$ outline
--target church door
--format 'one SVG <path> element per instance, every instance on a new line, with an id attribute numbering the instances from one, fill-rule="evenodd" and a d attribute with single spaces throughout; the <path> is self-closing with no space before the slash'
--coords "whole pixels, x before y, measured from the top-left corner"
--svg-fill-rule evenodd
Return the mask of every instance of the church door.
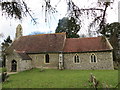
<path id="1" fill-rule="evenodd" d="M 16 72 L 17 70 L 17 61 L 13 60 L 12 59 L 12 63 L 11 66 L 12 64 L 11 69 L 12 72 Z"/>

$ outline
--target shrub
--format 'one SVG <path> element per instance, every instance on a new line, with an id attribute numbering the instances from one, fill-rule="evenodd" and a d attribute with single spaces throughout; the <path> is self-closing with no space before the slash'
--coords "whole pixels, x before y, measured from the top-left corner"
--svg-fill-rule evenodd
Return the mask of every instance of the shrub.
<path id="1" fill-rule="evenodd" d="M 2 68 L 2 82 L 8 81 L 7 80 L 9 76 L 8 74 L 7 76 L 7 69 L 6 68 Z"/>
<path id="2" fill-rule="evenodd" d="M 7 69 L 6 68 L 2 68 L 2 73 L 7 72 Z"/>

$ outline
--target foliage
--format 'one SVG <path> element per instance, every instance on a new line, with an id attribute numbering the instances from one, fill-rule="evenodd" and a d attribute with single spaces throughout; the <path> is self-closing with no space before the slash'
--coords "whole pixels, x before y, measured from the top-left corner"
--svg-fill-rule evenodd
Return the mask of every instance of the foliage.
<path id="1" fill-rule="evenodd" d="M 120 42 L 118 38 L 120 37 L 118 37 L 120 34 L 120 23 L 119 22 L 115 22 L 110 24 L 109 23 L 104 26 L 106 27 L 101 30 L 101 34 L 102 34 L 107 37 L 108 37 L 110 42 L 113 47 L 113 51 L 114 59 L 115 61 L 119 61 L 120 63 L 120 54 L 119 53 L 120 49 L 119 44 L 120 46 Z"/>
<path id="2" fill-rule="evenodd" d="M 2 73 L 7 72 L 7 70 L 4 66 L 4 68 L 2 68 Z"/>
<path id="3" fill-rule="evenodd" d="M 1 5 L 2 9 L 3 12 L 9 14 L 7 15 L 13 17 L 13 15 L 16 15 L 15 19 L 16 18 L 21 19 L 22 17 L 22 12 L 23 10 L 21 4 L 20 4 L 16 2 L 2 2 L 2 7 Z"/>
<path id="4" fill-rule="evenodd" d="M 9 35 L 4 41 L 2 44 L 2 45 L 6 45 L 12 43 L 12 41 Z"/>
<path id="5" fill-rule="evenodd" d="M 4 51 L 12 42 L 11 38 L 10 37 L 9 35 L 4 41 L 3 43 L 2 41 L 2 51 Z"/>
<path id="6" fill-rule="evenodd" d="M 2 67 L 2 60 L 0 55 L 0 67 Z"/>
<path id="7" fill-rule="evenodd" d="M 2 15 L 7 15 L 9 18 L 13 18 L 17 19 L 22 20 L 23 16 L 27 16 L 27 13 L 29 15 L 36 25 L 36 23 L 37 23 L 35 19 L 33 17 L 31 13 L 30 14 L 31 11 L 28 7 L 26 3 L 25 4 L 24 0 L 0 0 L 0 5 L 2 9 Z"/>
<path id="8" fill-rule="evenodd" d="M 7 75 L 7 69 L 6 68 L 2 68 L 2 82 L 4 82 L 8 80 L 9 75 Z"/>
<path id="9" fill-rule="evenodd" d="M 62 70 L 50 69 L 46 69 L 45 72 L 40 72 L 40 69 L 33 69 L 29 71 L 20 72 L 16 74 L 10 75 L 9 82 L 7 82 L 3 83 L 3 88 L 90 88 L 89 85 L 88 80 L 90 73 L 94 73 L 92 74 L 95 75 L 97 80 L 99 80 L 102 84 L 102 82 L 106 82 L 107 85 L 111 85 L 111 88 L 113 88 L 117 85 L 118 81 L 118 71 L 116 70 Z M 101 87 L 103 86 L 99 86 L 99 88 Z"/>
<path id="10" fill-rule="evenodd" d="M 6 56 L 5 52 L 6 48 L 10 47 L 9 46 L 12 42 L 11 38 L 10 37 L 9 35 L 4 41 L 2 44 L 2 64 L 4 68 L 5 66 Z"/>
<path id="11" fill-rule="evenodd" d="M 67 17 L 62 18 L 64 19 L 59 20 L 59 22 L 55 32 L 57 33 L 62 32 L 66 32 L 68 38 L 77 38 L 80 36 L 77 34 L 80 29 L 80 25 L 78 24 L 77 23 L 77 22 L 73 17 L 69 18 Z"/>
<path id="12" fill-rule="evenodd" d="M 101 34 L 102 34 L 108 37 L 112 37 L 115 33 L 117 37 L 119 33 L 120 35 L 120 23 L 119 22 L 115 22 L 110 24 L 109 23 L 104 26 L 106 27 L 101 30 Z"/>

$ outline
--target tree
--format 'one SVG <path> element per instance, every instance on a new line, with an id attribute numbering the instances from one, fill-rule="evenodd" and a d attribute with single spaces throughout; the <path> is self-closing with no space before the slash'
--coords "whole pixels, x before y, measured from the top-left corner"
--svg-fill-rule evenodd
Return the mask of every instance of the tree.
<path id="1" fill-rule="evenodd" d="M 80 25 L 78 23 L 77 25 L 77 21 L 72 17 L 70 18 L 66 17 L 62 18 L 64 19 L 60 19 L 57 27 L 55 32 L 57 33 L 62 32 L 66 32 L 67 36 L 67 38 L 77 38 L 80 36 L 77 34 L 80 29 Z"/>
<path id="2" fill-rule="evenodd" d="M 68 9 L 67 16 L 70 17 L 74 17 L 78 22 L 78 23 L 82 25 L 81 22 L 82 24 L 83 15 L 88 17 L 89 19 L 89 17 L 94 18 L 92 22 L 91 21 L 89 31 L 91 28 L 92 27 L 96 27 L 96 23 L 98 25 L 97 29 L 101 30 L 102 27 L 103 29 L 106 22 L 106 16 L 105 18 L 107 9 L 111 4 L 112 3 L 107 1 L 109 0 L 98 0 L 98 2 L 96 2 L 97 7 L 81 8 L 74 3 L 73 0 L 64 0 L 67 5 L 68 5 Z M 23 16 L 27 16 L 27 14 L 31 17 L 35 24 L 36 23 L 37 23 L 35 18 L 32 16 L 30 8 L 29 9 L 27 3 L 23 0 L 5 0 L 7 1 L 3 0 L 0 0 L 0 5 L 2 8 L 3 15 L 4 14 L 10 16 L 8 17 L 16 18 L 21 20 Z M 47 21 L 47 17 L 51 18 L 48 16 L 53 15 L 53 14 L 59 12 L 56 10 L 57 4 L 56 7 L 53 7 L 51 3 L 51 0 L 41 0 L 45 3 L 42 6 L 43 10 L 44 8 L 45 17 L 45 21 Z M 58 1 L 60 2 L 62 0 Z M 105 2 L 102 2 L 103 1 Z"/>
<path id="3" fill-rule="evenodd" d="M 9 76 L 7 73 L 7 69 L 6 68 L 2 68 L 1 78 L 2 76 L 1 81 L 2 82 L 4 82 L 8 80 Z"/>
<path id="4" fill-rule="evenodd" d="M 110 24 L 109 23 L 104 26 L 106 27 L 101 30 L 101 34 L 107 37 L 108 37 L 110 42 L 113 47 L 113 51 L 114 61 L 118 61 L 120 64 L 120 23 L 119 22 L 115 22 Z"/>
<path id="5" fill-rule="evenodd" d="M 9 46 L 10 43 L 12 43 L 12 41 L 9 35 L 4 41 L 2 44 L 2 45 L 6 47 Z"/>
<path id="6" fill-rule="evenodd" d="M 7 17 L 12 18 L 18 19 L 21 20 L 24 18 L 22 17 L 29 15 L 34 23 L 35 25 L 37 23 L 36 18 L 33 17 L 33 14 L 31 10 L 28 6 L 26 2 L 23 0 L 0 0 L 0 5 L 2 9 L 2 15 L 7 15 Z M 44 8 L 45 16 L 45 21 L 47 21 L 46 17 L 50 14 L 52 13 L 56 13 L 57 12 L 55 8 L 53 7 L 52 6 L 50 2 L 50 0 L 42 0 L 44 1 L 44 5 L 42 5 L 42 8 Z"/>
<path id="7" fill-rule="evenodd" d="M 117 37 L 120 32 L 120 23 L 119 22 L 115 22 L 110 24 L 109 23 L 104 26 L 106 27 L 102 29 L 100 33 L 108 37 L 112 37 L 115 33 L 115 37 L 116 35 Z"/>
<path id="8" fill-rule="evenodd" d="M 6 55 L 5 51 L 9 46 L 12 42 L 11 38 L 10 37 L 9 35 L 4 41 L 2 44 L 2 63 L 3 67 L 5 67 Z"/>

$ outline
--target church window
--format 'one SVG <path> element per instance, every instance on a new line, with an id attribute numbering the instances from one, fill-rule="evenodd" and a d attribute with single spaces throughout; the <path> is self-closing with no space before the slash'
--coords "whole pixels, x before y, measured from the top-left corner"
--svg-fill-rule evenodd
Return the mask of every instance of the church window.
<path id="1" fill-rule="evenodd" d="M 97 62 L 97 60 L 95 59 L 97 59 L 95 54 L 92 54 L 91 57 L 91 62 Z"/>
<path id="2" fill-rule="evenodd" d="M 74 57 L 74 63 L 79 63 L 80 61 L 80 59 L 78 55 L 76 54 Z"/>
<path id="3" fill-rule="evenodd" d="M 45 56 L 45 63 L 49 63 L 49 55 L 47 53 Z"/>

